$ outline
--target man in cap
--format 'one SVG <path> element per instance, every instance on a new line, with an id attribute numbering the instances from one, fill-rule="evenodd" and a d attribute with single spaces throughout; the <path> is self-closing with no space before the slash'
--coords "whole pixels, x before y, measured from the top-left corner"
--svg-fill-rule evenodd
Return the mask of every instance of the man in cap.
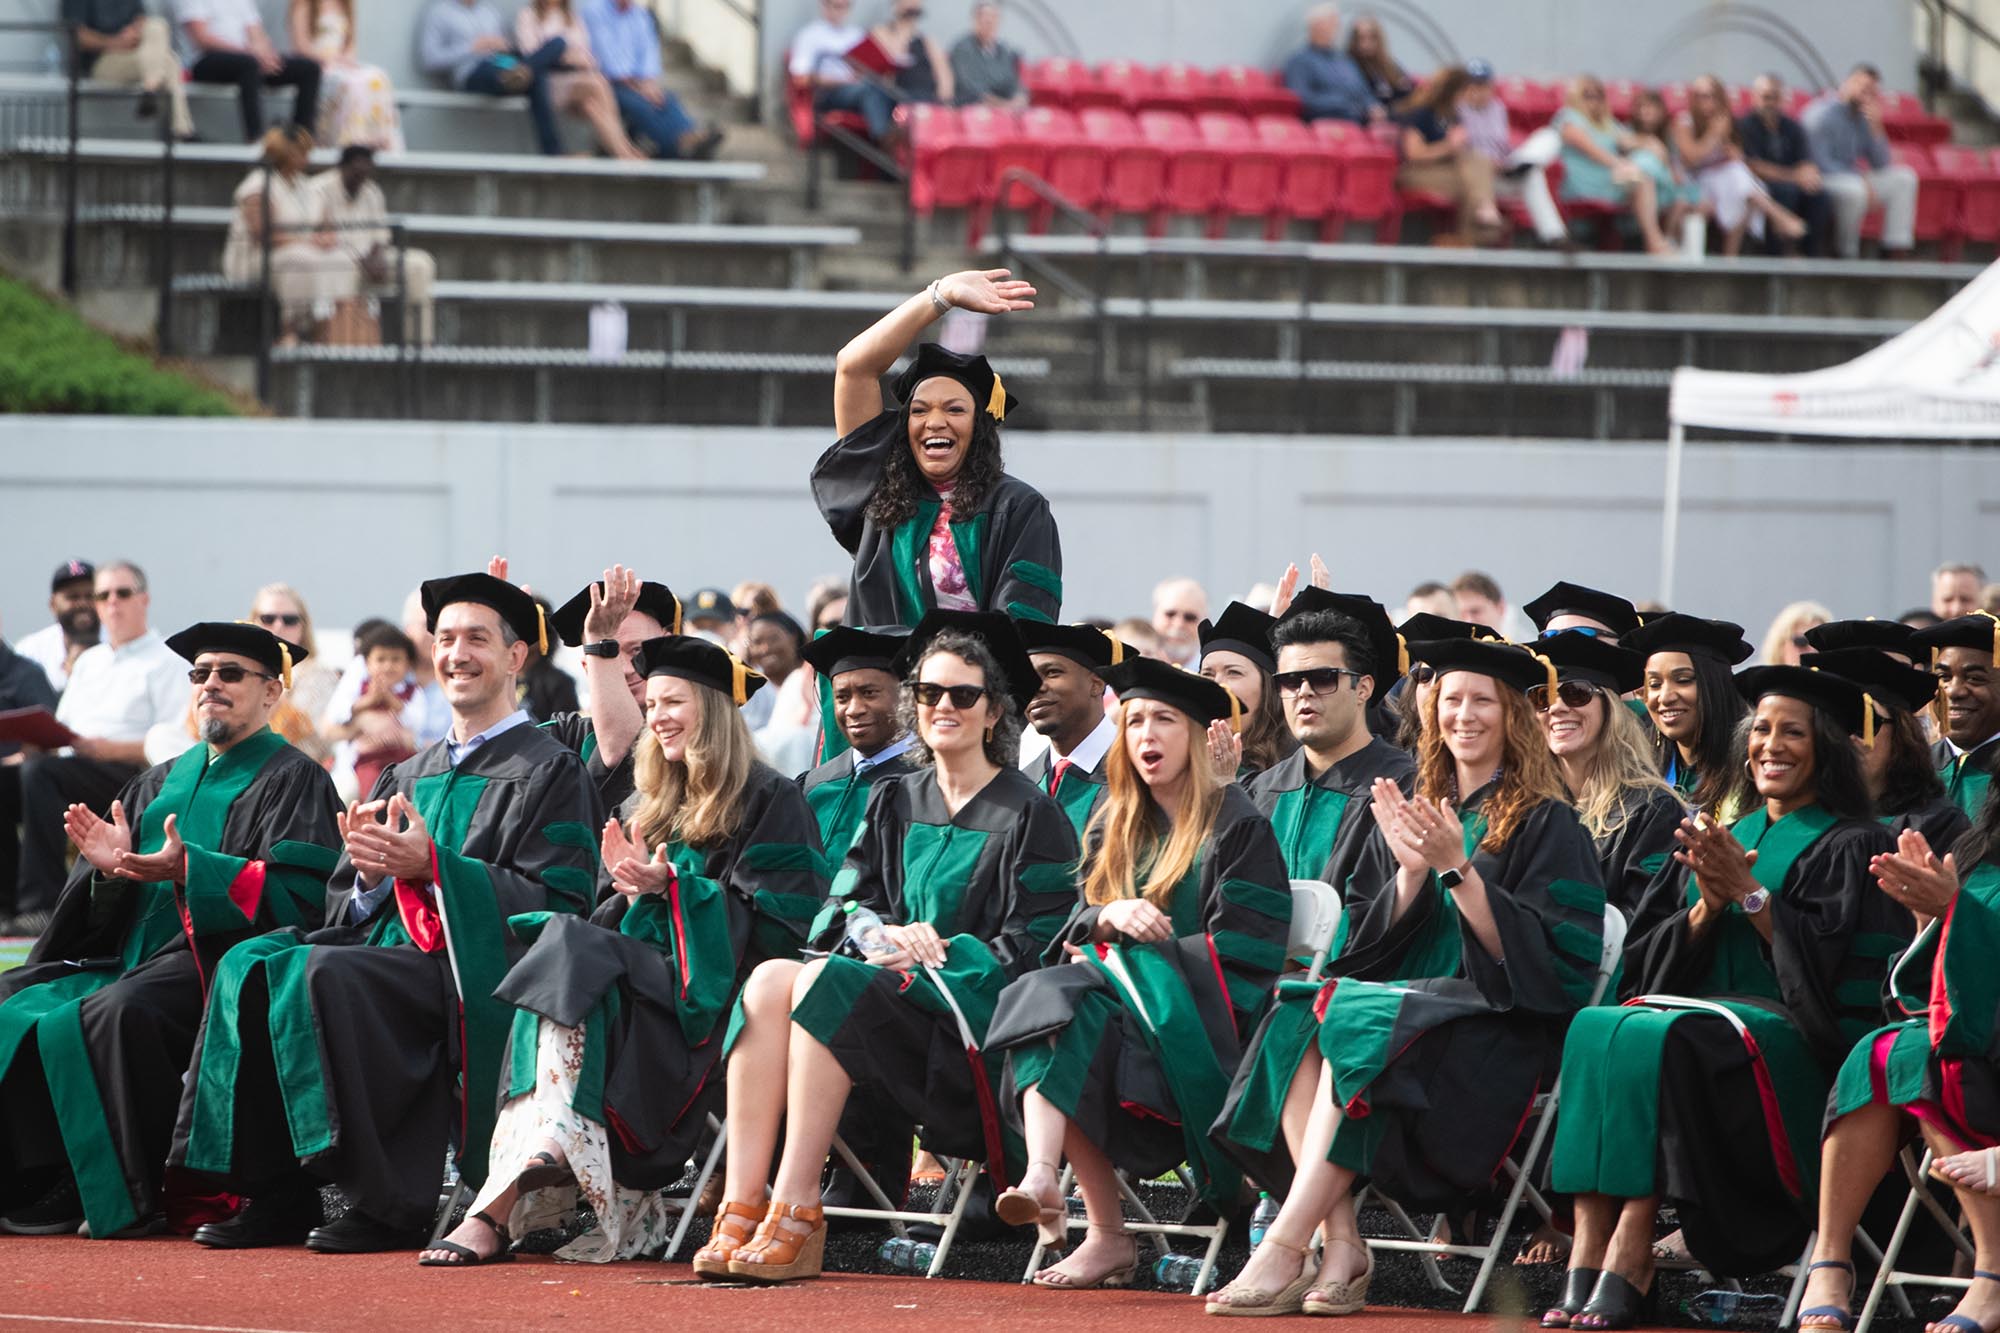
<path id="1" fill-rule="evenodd" d="M 826 855 L 836 871 L 860 823 L 869 790 L 876 782 L 910 771 L 905 755 L 912 743 L 899 715 L 901 684 L 890 663 L 909 632 L 904 626 L 875 629 L 841 626 L 820 635 L 805 649 L 805 659 L 827 683 L 830 713 L 844 747 L 828 746 L 840 752 L 806 773 L 799 781 L 818 822 Z"/>
<path id="2" fill-rule="evenodd" d="M 352 1253 L 418 1247 L 435 1212 L 439 1165 L 449 1141 L 457 1144 L 461 1172 L 475 1186 L 483 1177 L 510 1011 L 492 992 L 523 947 L 508 924 L 516 913 L 585 912 L 594 898 L 597 838 L 604 816 L 595 787 L 575 753 L 529 722 L 514 693 L 531 642 L 546 644 L 542 613 L 527 592 L 485 572 L 427 581 L 421 588 L 436 670 L 453 718 L 446 737 L 385 770 L 366 802 L 350 806 L 337 820 L 346 847 L 330 878 L 324 931 L 279 931 L 234 948 L 216 970 L 169 1160 L 251 1200 L 234 1218 L 198 1229 L 195 1240 L 218 1249 L 298 1243 L 326 1252 Z M 339 1221 L 316 1229 L 319 1180 L 337 1183 L 352 1205 Z"/>
<path id="3" fill-rule="evenodd" d="M 0 976 L 0 1152 L 0 1230 L 33 1235 L 74 1231 L 86 1217 L 93 1237 L 147 1232 L 172 1200 L 162 1176 L 185 1072 L 202 1012 L 203 986 L 230 945 L 280 926 L 318 927 L 328 872 L 337 860 L 339 803 L 327 773 L 269 726 L 303 652 L 256 625 L 212 622 L 193 625 L 166 642 L 192 665 L 192 708 L 201 743 L 125 784 L 104 820 L 79 803 L 69 806 L 63 822 L 79 856 L 48 927 L 24 966 Z"/>
<path id="4" fill-rule="evenodd" d="M 52 576 L 49 606 L 54 622 L 23 637 L 14 647 L 16 652 L 42 666 L 54 690 L 60 694 L 67 684 L 72 666 L 82 653 L 99 642 L 99 621 L 93 599 L 95 568 L 88 562 L 72 559 L 58 566 Z"/>
<path id="5" fill-rule="evenodd" d="M 2000 683 L 1994 679 L 1996 658 L 2000 658 L 2000 621 L 1989 613 L 1977 612 L 1948 619 L 1915 634 L 1910 641 L 1915 649 L 1930 652 L 1930 663 L 1940 683 L 1933 709 L 1943 735 L 1932 749 L 1948 793 L 1973 821 L 1978 821 L 2000 763 Z"/>
<path id="6" fill-rule="evenodd" d="M 732 646 L 730 640 L 735 632 L 739 616 L 738 609 L 725 591 L 714 587 L 698 589 L 685 610 L 685 632 L 704 638 L 729 650 Z"/>
<path id="7" fill-rule="evenodd" d="M 1051 625 L 1023 619 L 1015 624 L 1040 679 L 1040 686 L 1025 710 L 1026 721 L 1050 743 L 1026 768 L 1028 775 L 1063 807 L 1079 837 L 1106 790 L 1105 758 L 1117 738 L 1117 721 L 1106 711 L 1104 670 L 1121 663 L 1128 654 L 1124 643 L 1112 635 L 1088 625 Z"/>

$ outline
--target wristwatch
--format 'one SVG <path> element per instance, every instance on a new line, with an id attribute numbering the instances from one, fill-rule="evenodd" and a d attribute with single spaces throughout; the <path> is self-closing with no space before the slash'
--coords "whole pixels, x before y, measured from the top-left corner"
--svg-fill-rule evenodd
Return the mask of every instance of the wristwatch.
<path id="1" fill-rule="evenodd" d="M 605 639 L 584 644 L 580 650 L 583 655 L 615 660 L 619 655 L 619 645 L 615 639 Z"/>
<path id="2" fill-rule="evenodd" d="M 1761 887 L 1744 896 L 1740 901 L 1741 908 L 1745 914 L 1754 915 L 1763 911 L 1767 908 L 1770 898 L 1769 891 Z"/>
<path id="3" fill-rule="evenodd" d="M 1453 890 L 1463 883 L 1467 872 L 1472 867 L 1469 860 L 1460 867 L 1444 870 L 1438 874 L 1439 883 L 1447 891 Z"/>

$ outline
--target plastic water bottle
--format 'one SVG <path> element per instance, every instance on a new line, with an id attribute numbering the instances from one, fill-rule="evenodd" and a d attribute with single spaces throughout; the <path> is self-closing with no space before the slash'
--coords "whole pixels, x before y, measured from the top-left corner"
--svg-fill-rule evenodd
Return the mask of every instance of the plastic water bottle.
<path id="1" fill-rule="evenodd" d="M 1087 1209 L 1084 1201 L 1080 1194 L 1072 1193 L 1065 1199 L 1066 1212 L 1071 1219 L 1087 1220 Z"/>
<path id="2" fill-rule="evenodd" d="M 855 901 L 849 901 L 842 907 L 846 917 L 846 939 L 853 951 L 863 958 L 882 956 L 897 952 L 896 946 L 887 938 L 885 923 L 875 912 Z"/>
<path id="3" fill-rule="evenodd" d="M 937 1253 L 937 1245 L 898 1237 L 892 1237 L 881 1246 L 878 1254 L 883 1263 L 895 1271 L 920 1275 L 928 1274 Z"/>
<path id="4" fill-rule="evenodd" d="M 1162 1256 L 1157 1262 L 1154 1269 L 1154 1279 L 1161 1289 L 1183 1292 L 1192 1292 L 1203 1267 L 1201 1257 L 1186 1254 L 1169 1253 Z"/>
<path id="5" fill-rule="evenodd" d="M 1249 1223 L 1249 1247 L 1254 1251 L 1261 1243 L 1272 1222 L 1276 1219 L 1280 1207 L 1268 1192 L 1260 1192 L 1259 1201 L 1252 1214 Z"/>
<path id="6" fill-rule="evenodd" d="M 1775 1316 L 1783 1307 L 1785 1299 L 1775 1294 L 1746 1293 L 1725 1289 L 1704 1290 L 1684 1304 L 1684 1311 L 1698 1321 L 1712 1325 L 1723 1325 L 1738 1317 Z"/>

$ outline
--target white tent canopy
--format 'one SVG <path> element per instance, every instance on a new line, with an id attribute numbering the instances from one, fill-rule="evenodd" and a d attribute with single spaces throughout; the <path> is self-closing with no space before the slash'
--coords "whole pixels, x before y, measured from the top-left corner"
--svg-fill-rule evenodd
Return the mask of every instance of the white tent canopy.
<path id="1" fill-rule="evenodd" d="M 1754 374 L 1681 367 L 1674 372 L 1669 401 L 1670 427 L 1662 557 L 1661 599 L 1671 605 L 1679 523 L 1681 470 L 1685 427 L 1692 426 L 1737 432 L 1898 440 L 2000 438 L 2000 262 L 1990 266 L 1927 319 L 1850 362 L 1817 371 L 1794 374 Z"/>

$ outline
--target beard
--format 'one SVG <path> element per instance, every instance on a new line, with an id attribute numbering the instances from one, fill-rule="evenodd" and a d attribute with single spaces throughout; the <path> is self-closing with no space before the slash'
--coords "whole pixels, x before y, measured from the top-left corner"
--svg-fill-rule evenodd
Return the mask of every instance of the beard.
<path id="1" fill-rule="evenodd" d="M 227 719 L 216 717 L 209 717 L 201 720 L 198 729 L 200 739 L 207 744 L 220 746 L 228 743 L 234 738 L 236 729 Z"/>
<path id="2" fill-rule="evenodd" d="M 94 607 L 86 605 L 59 613 L 57 620 L 66 638 L 76 641 L 96 642 L 101 625 Z"/>

